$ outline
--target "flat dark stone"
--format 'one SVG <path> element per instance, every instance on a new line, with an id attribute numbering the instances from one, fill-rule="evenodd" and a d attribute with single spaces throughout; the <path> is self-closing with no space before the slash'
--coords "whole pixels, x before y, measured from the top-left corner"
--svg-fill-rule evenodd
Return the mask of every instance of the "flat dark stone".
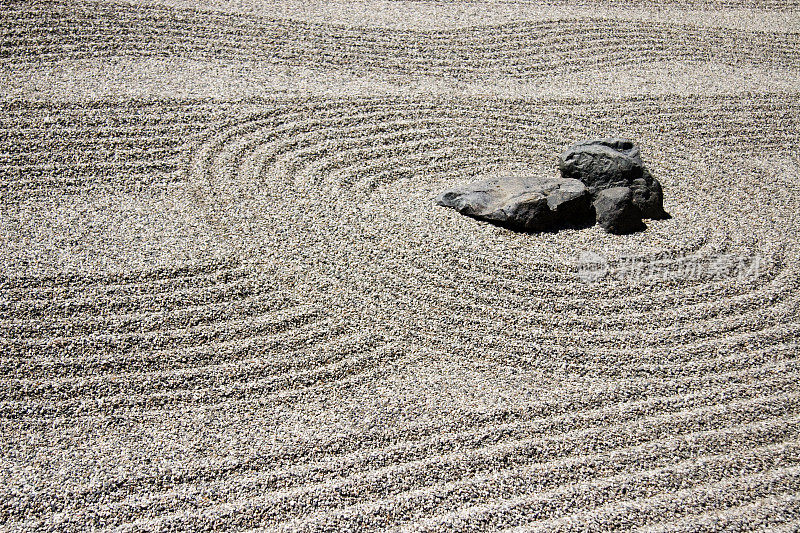
<path id="1" fill-rule="evenodd" d="M 602 190 L 617 187 L 629 187 L 633 195 L 633 202 L 639 209 L 644 218 L 659 219 L 670 218 L 663 208 L 663 193 L 661 185 L 644 166 L 639 149 L 631 140 L 614 138 L 605 138 L 579 142 L 566 149 L 560 156 L 559 167 L 562 177 L 579 180 L 587 186 L 593 198 Z"/>
<path id="2" fill-rule="evenodd" d="M 516 230 L 535 232 L 556 230 L 564 227 L 585 225 L 592 220 L 591 200 L 587 187 L 580 181 L 573 179 L 524 176 L 505 176 L 480 181 L 451 189 L 443 192 L 437 196 L 436 201 L 438 205 L 452 208 L 463 214 Z"/>

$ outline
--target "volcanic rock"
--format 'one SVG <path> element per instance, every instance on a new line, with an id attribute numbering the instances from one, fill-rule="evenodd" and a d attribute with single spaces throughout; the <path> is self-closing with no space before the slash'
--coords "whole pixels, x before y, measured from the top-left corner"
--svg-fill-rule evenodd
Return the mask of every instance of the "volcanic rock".
<path id="1" fill-rule="evenodd" d="M 556 230 L 563 227 L 587 225 L 592 220 L 591 199 L 587 188 L 580 180 L 551 177 L 517 176 L 504 176 L 480 181 L 441 192 L 435 200 L 438 205 L 452 208 L 463 214 L 516 230 L 535 232 Z"/>
<path id="2" fill-rule="evenodd" d="M 601 225 L 607 232 L 615 234 L 626 234 L 641 230 L 644 226 L 640 209 L 635 205 L 633 191 L 627 187 L 613 187 L 599 191 L 595 196 L 593 203 L 596 214 L 597 223 Z"/>
<path id="3" fill-rule="evenodd" d="M 579 142 L 567 148 L 560 156 L 559 167 L 563 178 L 580 180 L 587 186 L 593 199 L 600 190 L 616 187 L 629 187 L 633 195 L 633 202 L 639 209 L 644 218 L 659 219 L 670 217 L 663 209 L 663 193 L 661 185 L 644 166 L 638 149 L 631 140 L 614 138 L 605 138 Z"/>

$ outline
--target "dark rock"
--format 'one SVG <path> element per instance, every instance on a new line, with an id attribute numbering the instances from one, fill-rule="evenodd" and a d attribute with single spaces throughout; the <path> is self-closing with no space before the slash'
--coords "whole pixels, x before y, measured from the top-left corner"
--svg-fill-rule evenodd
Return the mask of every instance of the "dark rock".
<path id="1" fill-rule="evenodd" d="M 660 219 L 670 217 L 663 209 L 663 193 L 661 185 L 643 165 L 639 149 L 632 141 L 624 139 L 608 138 L 580 142 L 569 147 L 560 156 L 559 167 L 563 178 L 577 179 L 586 184 L 593 198 L 601 190 L 616 187 L 629 187 L 633 194 L 633 202 L 640 210 L 644 218 Z"/>
<path id="2" fill-rule="evenodd" d="M 586 186 L 578 180 L 571 179 L 522 176 L 508 176 L 484 180 L 442 192 L 436 199 L 437 204 L 454 209 L 465 215 L 484 220 L 513 229 L 529 231 L 549 231 L 568 226 L 580 226 L 592 222 L 592 213 L 590 196 Z"/>
<path id="3" fill-rule="evenodd" d="M 644 229 L 641 211 L 635 204 L 635 197 L 633 191 L 627 187 L 613 187 L 601 190 L 595 195 L 593 203 L 597 221 L 607 232 L 615 234 L 626 234 Z"/>

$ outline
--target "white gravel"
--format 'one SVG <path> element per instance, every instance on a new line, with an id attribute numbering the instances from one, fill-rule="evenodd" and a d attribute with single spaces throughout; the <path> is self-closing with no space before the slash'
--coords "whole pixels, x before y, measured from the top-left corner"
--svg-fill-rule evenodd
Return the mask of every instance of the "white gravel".
<path id="1" fill-rule="evenodd" d="M 792 531 L 800 527 L 800 405 L 798 349 L 798 233 L 800 229 L 800 57 L 793 0 L 754 5 L 642 3 L 646 18 L 611 4 L 596 18 L 587 5 L 538 6 L 513 2 L 312 4 L 225 2 L 189 10 L 184 4 L 14 3 L 2 15 L 9 42 L 0 58 L 0 78 L 7 89 L 0 103 L 0 366 L 0 528 L 12 531 L 161 530 L 413 531 L 494 530 Z M 621 135 L 637 140 L 647 167 L 663 183 L 669 220 L 649 222 L 645 232 L 623 237 L 605 234 L 599 227 L 537 235 L 516 234 L 432 205 L 437 191 L 490 173 L 522 169 L 552 175 L 560 149 L 577 139 Z M 608 263 L 605 277 L 586 279 L 582 254 Z M 719 12 L 746 13 L 752 25 Z M 447 12 L 438 25 L 424 13 Z"/>

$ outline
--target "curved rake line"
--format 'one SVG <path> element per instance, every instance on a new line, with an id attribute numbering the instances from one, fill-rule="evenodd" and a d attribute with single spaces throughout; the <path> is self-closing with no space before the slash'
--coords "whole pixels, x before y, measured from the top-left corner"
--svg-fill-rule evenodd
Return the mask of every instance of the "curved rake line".
<path id="1" fill-rule="evenodd" d="M 421 442 L 413 444 L 424 454 L 428 453 L 434 443 L 440 443 L 444 437 L 444 442 L 449 442 L 453 436 L 434 435 L 430 443 Z M 496 448 L 501 449 L 516 445 L 520 442 L 535 442 L 530 437 L 508 441 L 507 437 L 504 437 L 500 443 L 491 446 L 492 449 Z M 595 415 L 598 421 L 607 421 L 607 417 L 602 416 L 602 412 L 614 412 L 618 415 L 617 420 L 623 415 L 619 410 L 619 406 L 614 406 L 610 408 L 605 406 L 598 409 Z M 370 457 L 376 453 L 382 451 L 389 457 L 395 457 L 397 447 L 406 445 L 406 442 L 394 443 L 387 449 L 385 450 L 376 449 L 370 450 Z M 501 434 L 505 434 L 508 430 L 517 426 L 516 424 L 511 425 L 507 424 L 495 427 L 481 428 L 485 434 L 493 434 L 499 431 Z M 594 427 L 590 426 L 580 429 L 570 431 L 569 434 L 577 433 L 577 434 L 616 427 L 620 424 L 618 423 L 612 423 L 605 426 Z M 348 457 L 355 459 L 360 458 L 363 452 L 359 451 L 347 455 L 346 457 L 335 457 L 328 459 L 335 461 L 331 467 L 337 471 L 342 469 L 334 463 Z M 636 425 L 639 420 L 637 412 L 634 408 L 631 413 L 623 417 L 629 419 L 628 425 Z M 686 410 L 675 413 L 655 416 L 659 419 L 684 416 L 686 411 Z M 698 408 L 692 408 L 688 410 L 695 414 L 706 410 L 712 410 L 719 407 L 715 405 Z M 660 401 L 671 408 L 681 408 L 669 398 L 665 398 Z M 454 452 L 450 454 L 456 457 L 464 453 L 463 447 L 454 445 Z M 309 463 L 301 465 L 293 465 L 289 470 L 304 470 L 309 467 Z M 644 407 L 652 400 L 647 400 L 639 403 L 641 404 L 640 409 L 644 412 L 652 412 Z M 574 414 L 570 414 L 561 416 L 565 424 L 574 418 Z M 538 429 L 542 435 L 552 433 L 552 430 L 548 430 L 546 426 Z M 223 478 L 215 474 L 210 480 L 205 475 L 202 479 L 206 482 Z M 461 432 L 461 435 L 466 438 L 473 438 L 472 431 Z M 483 440 L 477 435 L 475 435 L 475 444 L 479 446 L 483 444 Z M 539 423 L 546 423 L 554 425 L 555 421 L 549 419 L 542 419 Z M 365 474 L 369 474 L 369 472 L 355 473 L 357 474 L 350 474 L 347 479 Z M 396 461 L 393 461 L 391 466 L 383 468 L 383 470 L 397 468 Z M 248 478 L 249 474 L 237 475 L 234 479 Z M 422 463 L 419 460 L 415 461 L 409 461 L 413 464 L 428 464 L 423 459 Z M 750 395 L 758 399 L 759 392 L 752 392 Z M 672 397 L 675 398 L 680 397 L 683 401 L 687 399 L 683 394 Z M 527 426 L 534 427 L 534 421 L 524 424 Z M 713 393 L 705 399 L 710 402 L 713 398 Z M 518 431 L 522 434 L 528 433 L 520 427 Z M 275 472 L 276 481 L 282 478 Z M 746 390 L 748 386 L 743 386 L 739 390 Z M 570 422 L 569 426 L 574 428 L 574 422 Z M 554 438 L 556 437 L 543 437 L 545 440 Z M 481 453 L 481 447 L 474 451 Z M 184 483 L 194 483 L 191 479 Z M 439 445 L 435 445 L 435 449 L 439 449 Z M 734 394 L 732 391 L 727 397 Z M 714 394 L 719 394 L 718 390 Z M 784 427 L 783 422 L 780 427 Z M 274 475 L 270 472 L 269 476 Z M 563 438 L 559 437 L 556 440 Z"/>
<path id="2" fill-rule="evenodd" d="M 720 447 L 734 448 L 754 438 L 763 440 L 796 435 L 796 431 L 777 432 L 752 424 L 744 424 L 732 428 L 688 434 L 651 441 L 646 444 L 615 449 L 609 452 L 577 456 L 568 456 L 545 463 L 533 463 L 501 469 L 492 473 L 469 475 L 456 480 L 443 482 L 401 492 L 388 499 L 370 501 L 331 509 L 338 523 L 347 523 L 350 518 L 361 520 L 389 515 L 396 516 L 401 512 L 418 514 L 421 509 L 441 509 L 443 504 L 457 505 L 473 499 L 472 493 L 463 490 L 469 488 L 477 489 L 481 499 L 487 499 L 489 486 L 504 486 L 518 480 L 534 481 L 525 488 L 526 492 L 547 490 L 550 485 L 563 488 L 568 478 L 575 484 L 585 480 L 585 467 L 605 461 L 611 462 L 602 473 L 597 471 L 597 477 L 630 468 L 634 463 L 641 470 L 670 465 L 674 460 L 695 458 L 702 452 L 714 452 L 713 456 L 720 456 Z M 94 521 L 102 521 L 107 524 L 117 517 L 130 515 L 139 508 L 145 509 L 176 497 L 184 499 L 191 497 L 193 486 L 172 488 L 162 493 L 150 493 L 144 499 L 139 495 L 130 495 L 120 501 L 103 506 L 100 510 L 93 508 L 91 516 Z M 252 494 L 262 494 L 264 489 L 256 479 L 237 477 L 223 481 L 227 483 L 235 482 Z M 785 444 L 761 446 L 745 453 L 787 453 Z M 202 494 L 213 500 L 216 493 L 219 500 L 226 496 L 216 492 L 214 485 L 207 485 Z M 315 519 L 299 518 L 282 526 L 298 527 Z M 656 453 L 667 449 L 677 454 L 672 462 Z M 195 512 L 202 511 L 209 503 L 198 503 L 192 507 Z M 74 516 L 74 511 L 60 511 L 63 517 Z M 295 507 L 301 503 L 293 500 Z"/>
<path id="3" fill-rule="evenodd" d="M 274 499 L 269 495 L 259 494 L 259 496 L 233 501 L 228 501 L 224 503 L 203 508 L 201 512 L 202 516 L 208 516 L 214 511 L 221 511 L 225 514 L 234 515 L 236 511 L 245 508 L 254 510 L 256 505 L 267 504 Z M 345 490 L 339 486 L 341 482 L 335 484 L 324 482 L 312 486 L 303 487 L 302 492 L 307 493 L 317 501 L 324 501 L 323 497 L 326 493 L 337 494 Z M 435 457 L 426 461 L 421 462 L 420 468 L 425 467 L 425 477 L 426 483 L 430 481 L 431 466 L 441 464 L 441 458 Z M 378 488 L 385 485 L 379 481 L 379 473 L 383 472 L 387 476 L 398 468 L 394 466 L 370 472 L 371 476 L 376 478 L 376 483 L 368 486 Z M 168 523 L 171 517 L 181 519 L 185 517 L 185 513 L 169 513 L 156 518 L 154 522 L 148 522 L 152 524 L 161 524 Z M 296 490 L 278 491 L 281 498 L 290 502 L 299 498 Z M 393 480 L 398 478 L 394 472 L 391 476 Z M 695 460 L 691 460 L 687 463 L 694 464 Z M 480 453 L 488 453 L 484 448 Z M 493 468 L 489 464 L 486 468 Z M 464 471 L 461 466 L 459 472 Z M 216 520 L 220 516 L 215 516 Z M 141 523 L 135 521 L 134 524 Z"/>
<path id="4" fill-rule="evenodd" d="M 449 514 L 439 510 L 448 504 L 471 503 L 470 507 L 476 506 L 475 500 L 489 502 L 498 498 L 510 499 L 501 495 L 517 488 L 536 502 L 536 495 L 543 493 L 554 496 L 553 501 L 547 501 L 544 511 L 558 512 L 555 508 L 559 496 L 564 495 L 562 501 L 568 506 L 571 500 L 581 501 L 582 491 L 586 485 L 596 485 L 604 482 L 613 487 L 615 482 L 622 481 L 623 485 L 636 484 L 637 478 L 651 475 L 654 471 L 667 474 L 677 471 L 687 476 L 695 467 L 701 474 L 706 463 L 716 466 L 736 460 L 746 469 L 755 456 L 763 460 L 773 454 L 779 458 L 788 458 L 791 451 L 797 449 L 796 441 L 758 447 L 733 456 L 712 448 L 700 460 L 695 456 L 681 454 L 678 449 L 677 464 L 661 457 L 661 461 L 644 461 L 643 465 L 638 463 L 640 457 L 630 456 L 628 464 L 608 454 L 571 457 L 556 463 L 533 464 L 515 468 L 503 468 L 494 473 L 478 475 L 410 490 L 385 498 L 332 509 L 326 514 L 318 512 L 310 519 L 301 518 L 278 525 L 282 528 L 300 530 L 311 528 L 347 527 L 352 522 L 384 527 L 396 522 L 393 517 L 406 515 L 405 526 L 394 526 L 400 529 L 413 528 L 419 523 L 436 523 L 436 515 Z M 673 447 L 682 445 L 674 439 L 664 439 L 658 442 L 636 447 L 651 452 L 653 444 Z M 436 514 L 432 516 L 420 517 L 419 506 L 426 510 L 436 509 Z M 598 471 L 595 466 L 605 459 L 611 462 L 607 469 Z M 720 432 L 703 432 L 684 435 L 687 439 Z M 565 484 L 562 476 L 571 472 L 571 467 L 576 470 Z M 553 489 L 547 479 L 552 476 L 558 476 Z M 586 479 L 587 470 L 600 474 Z M 494 494 L 490 489 L 495 486 L 500 486 Z M 620 475 L 619 470 L 630 470 Z M 475 493 L 465 492 L 471 488 Z M 512 483 L 512 488 L 503 485 Z M 527 486 L 520 486 L 525 481 Z"/>

